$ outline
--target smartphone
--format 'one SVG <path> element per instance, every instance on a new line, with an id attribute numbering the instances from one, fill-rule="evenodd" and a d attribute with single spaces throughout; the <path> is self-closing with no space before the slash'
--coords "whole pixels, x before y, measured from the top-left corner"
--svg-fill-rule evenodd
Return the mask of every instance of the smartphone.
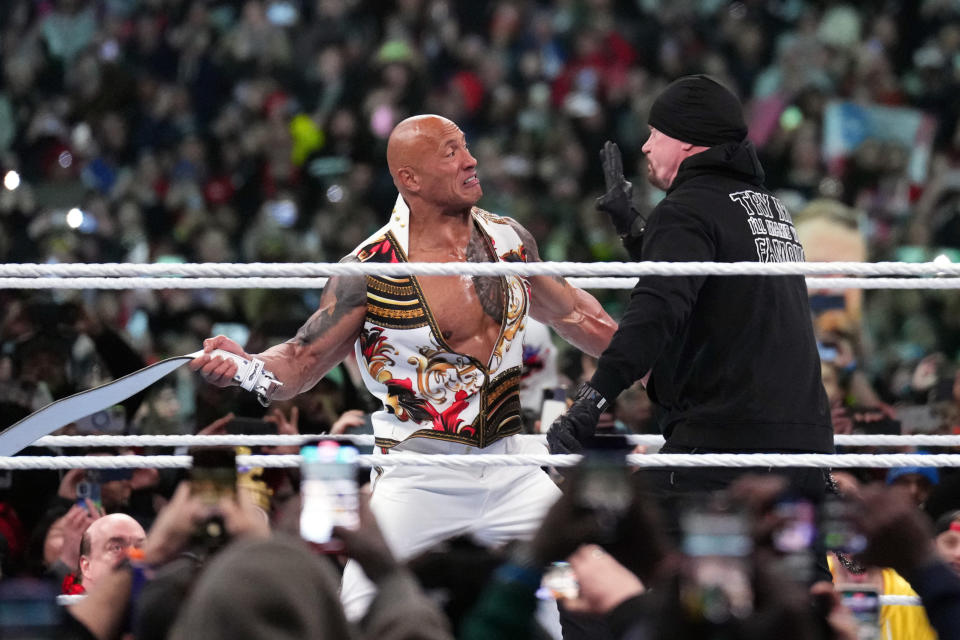
<path id="1" fill-rule="evenodd" d="M 302 505 L 300 517 L 300 536 L 322 552 L 335 553 L 342 551 L 343 543 L 333 536 L 333 528 L 337 526 L 354 529 L 359 526 L 357 469 L 358 451 L 355 447 L 328 440 L 310 444 L 301 447 L 301 491 Z"/>
<path id="2" fill-rule="evenodd" d="M 102 470 L 90 469 L 84 472 L 84 480 L 77 483 L 76 490 L 76 504 L 82 508 L 87 509 L 87 500 L 90 500 L 98 510 L 102 510 L 101 488 Z"/>
<path id="3" fill-rule="evenodd" d="M 200 447 L 190 450 L 193 459 L 190 473 L 191 491 L 209 510 L 209 514 L 198 525 L 194 533 L 195 540 L 209 551 L 214 551 L 226 544 L 228 537 L 224 519 L 216 508 L 222 498 L 236 499 L 237 485 L 236 452 L 232 447 Z"/>
<path id="4" fill-rule="evenodd" d="M 541 405 L 539 428 L 539 433 L 546 433 L 557 418 L 566 410 L 565 391 L 561 386 L 556 388 L 547 388 L 543 390 L 543 397 Z"/>
<path id="5" fill-rule="evenodd" d="M 597 543 L 610 544 L 618 540 L 622 522 L 632 502 L 633 495 L 630 470 L 626 464 L 625 457 L 632 449 L 625 437 L 619 436 L 594 437 L 586 443 L 580 468 L 574 501 L 577 507 L 591 511 L 595 515 L 598 531 Z"/>
<path id="6" fill-rule="evenodd" d="M 190 477 L 192 494 L 197 497 L 205 504 L 209 506 L 216 506 L 222 497 L 235 498 L 237 482 L 236 455 L 235 450 L 231 447 L 199 447 L 191 450 L 193 460 L 190 472 Z"/>
<path id="7" fill-rule="evenodd" d="M 553 562 L 544 573 L 540 587 L 536 593 L 537 597 L 542 600 L 548 600 L 575 599 L 579 597 L 579 585 L 575 574 L 569 562 Z"/>
<path id="8" fill-rule="evenodd" d="M 754 596 L 752 585 L 750 560 L 753 547 L 749 519 L 745 513 L 711 499 L 704 503 L 690 504 L 683 512 L 680 519 L 683 538 L 683 549 L 687 558 L 681 574 L 681 602 L 686 613 L 692 620 L 718 624 L 747 617 L 753 610 Z"/>
<path id="9" fill-rule="evenodd" d="M 801 584 L 811 584 L 815 569 L 815 558 L 813 546 L 817 537 L 817 513 L 813 501 L 804 497 L 790 496 L 777 501 L 773 509 L 774 515 L 779 523 L 772 533 L 772 545 L 778 553 L 778 563 L 782 569 L 782 573 Z"/>
<path id="10" fill-rule="evenodd" d="M 867 539 L 856 526 L 853 519 L 853 513 L 854 505 L 838 496 L 829 493 L 821 506 L 820 529 L 824 548 L 828 551 L 838 552 L 850 555 L 861 553 L 866 549 Z"/>
<path id="11" fill-rule="evenodd" d="M 879 640 L 881 636 L 880 614 L 881 610 L 879 591 L 875 588 L 857 584 L 838 584 L 835 589 L 840 593 L 842 603 L 852 612 L 857 624 L 857 640 Z"/>
<path id="12" fill-rule="evenodd" d="M 834 346 L 818 343 L 818 351 L 822 362 L 834 362 L 837 358 L 839 354 L 838 349 Z"/>

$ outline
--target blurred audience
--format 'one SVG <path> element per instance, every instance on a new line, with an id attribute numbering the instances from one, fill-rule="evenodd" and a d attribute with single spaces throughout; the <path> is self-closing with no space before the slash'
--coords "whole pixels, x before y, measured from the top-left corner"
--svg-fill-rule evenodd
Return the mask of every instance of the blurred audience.
<path id="1" fill-rule="evenodd" d="M 796 0 L 781 2 L 414 0 L 396 3 L 348 0 L 7 0 L 0 26 L 0 262 L 334 262 L 382 224 L 396 196 L 382 157 L 392 125 L 414 113 L 437 112 L 461 123 L 483 168 L 484 207 L 515 217 L 533 232 L 545 260 L 622 260 L 621 244 L 593 207 L 604 185 L 597 153 L 605 139 L 617 140 L 642 208 L 651 208 L 663 195 L 646 185 L 642 147 L 651 97 L 679 75 L 706 71 L 730 85 L 747 106 L 751 136 L 767 169 L 766 184 L 791 208 L 810 260 L 960 261 L 960 112 L 957 105 L 960 4 L 935 0 L 850 4 Z M 221 504 L 232 542 L 210 557 L 192 536 L 205 513 L 173 470 L 112 473 L 21 471 L 0 476 L 0 578 L 39 577 L 68 593 L 98 585 L 71 613 L 77 638 L 194 636 L 213 627 L 231 636 L 264 632 L 322 637 L 444 638 L 535 637 L 536 591 L 550 563 L 566 559 L 580 583 L 579 596 L 565 603 L 565 615 L 598 623 L 606 637 L 693 637 L 717 626 L 683 604 L 690 556 L 666 543 L 655 518 L 637 496 L 614 544 L 598 533 L 595 518 L 574 502 L 573 481 L 532 544 L 475 554 L 469 544 L 447 542 L 434 551 L 454 564 L 424 555 L 413 566 L 430 594 L 443 600 L 450 624 L 391 557 L 369 517 L 358 532 L 341 532 L 349 550 L 392 597 L 362 629 L 345 628 L 335 599 L 337 566 L 267 529 L 264 511 L 279 529 L 295 508 L 299 476 L 292 470 L 269 469 L 247 475 L 263 510 L 242 490 L 240 502 Z M 317 307 L 317 291 L 252 290 L 4 291 L 0 295 L 0 424 L 9 425 L 51 401 L 198 347 L 202 339 L 223 332 L 253 351 L 291 333 Z M 938 291 L 826 290 L 810 292 L 835 433 L 960 433 L 960 298 Z M 871 579 L 890 571 L 922 597 L 929 623 L 942 639 L 960 636 L 956 472 L 919 467 L 837 474 L 844 494 L 868 507 L 857 518 L 871 545 L 858 559 Z M 68 426 L 63 433 L 228 433 L 233 416 L 258 419 L 275 433 L 364 433 L 370 406 L 350 360 L 308 392 L 268 413 L 242 391 L 210 393 L 183 370 L 118 406 Z M 819 584 L 812 593 L 824 619 L 812 619 L 805 591 L 771 557 L 770 541 L 759 534 L 751 552 L 750 590 L 757 596 L 752 612 L 720 624 L 729 637 L 856 638 L 856 623 L 836 592 Z M 531 332 L 524 358 L 526 426 L 534 430 L 544 398 L 575 387 L 595 363 Z M 657 432 L 644 390 L 626 391 L 603 423 L 609 431 Z M 599 298 L 615 317 L 625 301 L 624 292 L 602 291 Z M 143 536 L 130 516 L 150 531 L 140 552 L 108 553 Z M 79 483 L 98 484 L 102 505 L 77 499 Z M 470 589 L 459 588 L 452 565 L 477 574 Z M 255 589 L 235 577 L 256 571 Z M 130 531 L 105 537 L 102 531 L 121 525 Z M 30 449 L 39 456 L 71 452 Z"/>

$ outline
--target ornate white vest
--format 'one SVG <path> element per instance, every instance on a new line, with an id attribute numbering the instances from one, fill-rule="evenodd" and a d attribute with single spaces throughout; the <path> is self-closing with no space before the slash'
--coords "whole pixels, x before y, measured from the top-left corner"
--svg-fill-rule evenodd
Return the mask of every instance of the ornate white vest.
<path id="1" fill-rule="evenodd" d="M 383 408 L 372 415 L 376 445 L 386 450 L 410 438 L 430 438 L 482 448 L 521 430 L 519 387 L 522 363 L 523 335 L 529 300 L 529 282 L 518 276 L 500 277 L 505 311 L 497 341 L 487 363 L 454 351 L 445 342 L 416 276 L 389 277 L 367 276 L 367 311 L 364 327 L 354 349 L 367 389 L 382 402 Z M 408 262 L 409 209 L 399 196 L 389 222 L 352 253 L 362 262 Z M 499 261 L 526 261 L 526 254 L 520 238 L 506 219 L 474 207 L 471 215 Z"/>

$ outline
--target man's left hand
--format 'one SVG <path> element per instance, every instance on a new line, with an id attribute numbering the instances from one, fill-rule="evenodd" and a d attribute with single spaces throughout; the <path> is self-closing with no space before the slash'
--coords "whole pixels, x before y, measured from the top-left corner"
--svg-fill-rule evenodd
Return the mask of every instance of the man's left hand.
<path id="1" fill-rule="evenodd" d="M 600 154 L 607 192 L 596 200 L 596 208 L 609 216 L 617 232 L 621 236 L 629 235 L 633 231 L 635 222 L 639 215 L 633 203 L 633 187 L 631 182 L 624 178 L 621 153 L 616 143 L 606 140 Z"/>
<path id="2" fill-rule="evenodd" d="M 547 433 L 547 441 L 550 452 L 554 454 L 561 454 L 578 453 L 582 451 L 584 442 L 593 435 L 602 412 L 609 403 L 592 387 L 587 383 L 583 383 L 579 388 L 573 404 L 569 407 L 565 413 L 557 418 Z"/>

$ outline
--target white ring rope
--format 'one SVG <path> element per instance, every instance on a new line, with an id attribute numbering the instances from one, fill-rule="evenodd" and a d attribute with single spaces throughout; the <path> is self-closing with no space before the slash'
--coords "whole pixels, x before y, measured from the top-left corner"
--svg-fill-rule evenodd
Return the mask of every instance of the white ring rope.
<path id="1" fill-rule="evenodd" d="M 881 605 L 888 606 L 922 606 L 922 600 L 917 596 L 887 595 L 879 595 L 879 601 Z M 61 606 L 68 606 L 76 604 L 85 598 L 86 594 L 72 595 L 61 594 L 56 597 L 56 603 Z"/>
<path id="2" fill-rule="evenodd" d="M 294 435 L 234 435 L 73 435 L 45 436 L 34 442 L 32 446 L 63 447 L 113 447 L 162 446 L 166 447 L 235 445 L 240 446 L 297 446 L 317 438 L 350 441 L 358 445 L 374 445 L 374 435 L 365 434 L 351 435 L 310 434 Z M 891 435 L 878 434 L 874 435 L 834 435 L 835 444 L 842 446 L 960 446 L 960 435 Z M 664 436 L 652 434 L 647 435 L 634 434 L 623 436 L 627 443 L 634 445 L 656 446 L 664 443 Z M 521 439 L 545 442 L 545 435 L 524 434 L 516 436 Z"/>
<path id="3" fill-rule="evenodd" d="M 931 467 L 960 467 L 960 454 L 726 454 L 631 454 L 624 457 L 627 465 L 641 468 L 692 467 L 778 468 L 793 467 L 838 468 L 892 468 L 906 466 Z M 470 469 L 480 466 L 532 466 L 565 467 L 575 466 L 581 459 L 580 455 L 439 454 L 394 453 L 389 455 L 360 455 L 358 461 L 363 466 L 387 467 L 402 465 Z M 0 470 L 150 468 L 190 468 L 192 459 L 190 455 L 146 456 L 127 455 L 95 456 L 30 456 L 0 457 Z M 237 455 L 237 464 L 242 467 L 287 468 L 299 467 L 300 455 Z"/>
<path id="4" fill-rule="evenodd" d="M 116 263 L 0 264 L 0 277 L 116 277 L 151 276 L 224 277 L 248 276 L 267 277 L 307 277 L 345 275 L 455 275 L 488 276 L 514 275 L 529 276 L 608 276 L 621 277 L 647 275 L 670 276 L 693 275 L 838 275 L 863 276 L 960 276 L 960 264 L 883 262 L 877 263 L 845 262 L 793 262 L 771 263 L 741 262 L 604 262 L 584 263 L 563 261 L 522 263 L 514 262 L 481 263 L 465 262 L 435 263 L 411 262 L 407 263 L 355 262 L 333 263 L 152 263 L 148 264 Z"/>
<path id="5" fill-rule="evenodd" d="M 0 278 L 0 289 L 79 289 L 102 290 L 164 289 L 321 289 L 329 279 L 325 277 L 198 277 L 194 278 L 172 277 L 8 277 Z M 924 289 L 943 290 L 960 288 L 960 278 L 868 278 L 846 277 L 831 278 L 809 277 L 805 280 L 809 289 L 843 290 L 848 289 Z M 632 289 L 636 282 L 634 277 L 574 277 L 567 279 L 571 284 L 583 289 Z"/>
<path id="6" fill-rule="evenodd" d="M 891 595 L 879 595 L 879 601 L 882 606 L 923 606 L 921 598 L 917 596 Z"/>
<path id="7" fill-rule="evenodd" d="M 960 278 L 929 278 L 907 277 L 903 278 L 887 277 L 869 278 L 847 277 L 832 278 L 822 277 L 807 277 L 806 284 L 809 289 L 819 290 L 823 289 L 832 290 L 861 289 L 923 289 L 944 290 L 960 288 Z M 632 289 L 637 281 L 630 277 L 574 277 L 567 280 L 571 285 L 584 289 Z"/>

